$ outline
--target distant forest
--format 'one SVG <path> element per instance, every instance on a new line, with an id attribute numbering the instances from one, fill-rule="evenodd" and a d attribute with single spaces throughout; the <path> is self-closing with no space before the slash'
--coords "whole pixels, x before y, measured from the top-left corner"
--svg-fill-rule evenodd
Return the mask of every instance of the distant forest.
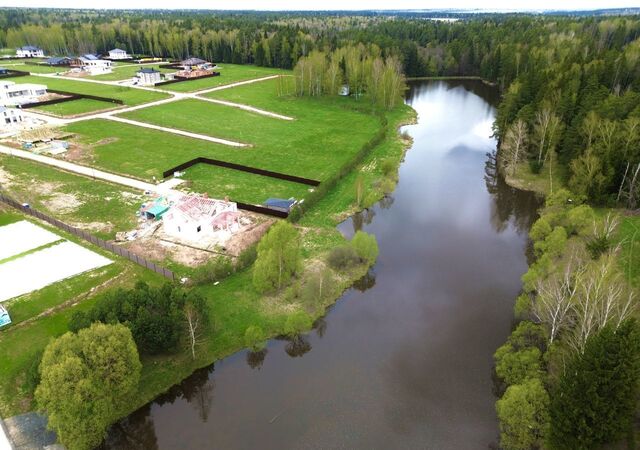
<path id="1" fill-rule="evenodd" d="M 398 61 L 407 77 L 436 76 L 478 76 L 496 84 L 503 93 L 495 126 L 496 133 L 508 151 L 504 152 L 503 165 L 511 167 L 528 161 L 532 171 L 539 172 L 556 155 L 564 177 L 574 193 L 598 204 L 621 204 L 635 209 L 640 201 L 640 18 L 636 15 L 571 16 L 567 15 L 464 15 L 457 21 L 430 20 L 427 16 L 330 13 L 253 13 L 189 11 L 113 11 L 2 9 L 0 13 L 0 46 L 12 48 L 28 44 L 41 46 L 47 53 L 59 55 L 106 51 L 115 47 L 124 48 L 131 53 L 176 58 L 196 56 L 216 62 L 247 64 L 293 69 L 300 59 L 316 51 L 329 55 L 337 49 L 362 43 L 377 50 L 382 57 Z"/>

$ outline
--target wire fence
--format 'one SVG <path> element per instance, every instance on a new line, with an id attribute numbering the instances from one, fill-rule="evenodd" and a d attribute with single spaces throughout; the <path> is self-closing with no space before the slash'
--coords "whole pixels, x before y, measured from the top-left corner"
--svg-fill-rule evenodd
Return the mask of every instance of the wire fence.
<path id="1" fill-rule="evenodd" d="M 159 265 L 120 246 L 116 245 L 92 235 L 84 231 L 69 225 L 30 207 L 22 204 L 7 196 L 0 193 L 0 201 L 10 206 L 19 210 L 25 214 L 35 217 L 48 223 L 64 231 L 102 248 L 121 257 L 125 258 L 133 262 L 157 273 L 171 280 L 175 280 L 175 276 L 173 272 Z"/>

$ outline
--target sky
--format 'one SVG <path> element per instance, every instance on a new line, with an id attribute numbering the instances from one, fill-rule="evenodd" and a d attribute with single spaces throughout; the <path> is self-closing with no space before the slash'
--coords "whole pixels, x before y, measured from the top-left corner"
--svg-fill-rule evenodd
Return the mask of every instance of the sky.
<path id="1" fill-rule="evenodd" d="M 109 0 L 108 2 L 92 0 L 85 1 L 77 0 L 0 0 L 0 6 L 81 8 L 139 9 L 146 8 L 169 9 L 197 9 L 272 10 L 350 10 L 405 9 L 409 10 L 422 9 L 477 9 L 513 11 L 518 10 L 532 11 L 541 10 L 586 10 L 606 8 L 640 7 L 640 0 L 481 0 L 414 0 L 295 0 L 181 0 L 177 2 L 173 0 Z"/>

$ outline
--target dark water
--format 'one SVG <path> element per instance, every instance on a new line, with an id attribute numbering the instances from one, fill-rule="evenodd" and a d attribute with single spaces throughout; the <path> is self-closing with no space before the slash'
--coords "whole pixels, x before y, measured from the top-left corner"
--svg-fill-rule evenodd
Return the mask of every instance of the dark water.
<path id="1" fill-rule="evenodd" d="M 108 448 L 183 449 L 241 449 L 372 448 L 483 449 L 498 441 L 492 389 L 492 354 L 510 332 L 513 301 L 520 288 L 520 276 L 526 269 L 526 233 L 536 213 L 537 200 L 530 194 L 512 189 L 496 178 L 490 155 L 496 144 L 490 136 L 494 114 L 495 92 L 480 83 L 424 82 L 412 85 L 406 101 L 419 113 L 419 124 L 404 128 L 415 140 L 400 169 L 400 182 L 392 197 L 339 226 L 347 236 L 360 228 L 377 235 L 381 253 L 375 268 L 337 303 L 304 341 L 295 343 L 273 340 L 262 354 L 238 353 L 198 373 L 112 429 L 107 444 Z"/>

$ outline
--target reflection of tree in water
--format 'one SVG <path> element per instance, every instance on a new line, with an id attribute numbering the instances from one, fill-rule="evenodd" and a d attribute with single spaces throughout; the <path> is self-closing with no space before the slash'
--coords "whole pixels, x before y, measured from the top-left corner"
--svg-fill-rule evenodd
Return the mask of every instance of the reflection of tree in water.
<path id="1" fill-rule="evenodd" d="M 285 347 L 286 353 L 291 357 L 300 357 L 309 352 L 312 348 L 310 342 L 306 338 L 301 335 L 298 335 L 290 340 Z"/>
<path id="2" fill-rule="evenodd" d="M 373 208 L 369 208 L 362 211 L 356 213 L 351 217 L 353 226 L 354 232 L 361 231 L 365 225 L 369 225 L 372 221 L 375 216 L 375 211 Z"/>
<path id="3" fill-rule="evenodd" d="M 374 270 L 369 270 L 363 277 L 356 281 L 353 285 L 354 288 L 362 292 L 363 292 L 374 287 L 376 282 L 376 276 Z"/>
<path id="4" fill-rule="evenodd" d="M 191 405 L 195 408 L 199 416 L 203 422 L 207 421 L 213 398 L 214 382 L 210 375 L 214 370 L 214 365 L 197 370 L 190 376 L 181 383 L 172 387 L 164 394 L 154 401 L 159 405 L 175 402 L 176 399 L 183 398 Z"/>
<path id="5" fill-rule="evenodd" d="M 112 426 L 109 431 L 106 439 L 100 448 L 105 450 L 110 449 L 145 450 L 149 449 L 153 450 L 158 448 L 154 424 L 150 416 L 150 403 Z"/>
<path id="6" fill-rule="evenodd" d="M 265 348 L 259 351 L 248 351 L 246 356 L 247 364 L 253 369 L 259 370 L 262 366 L 264 362 L 268 350 Z"/>
<path id="7" fill-rule="evenodd" d="M 383 209 L 389 209 L 393 204 L 395 200 L 393 196 L 389 195 L 385 195 L 378 203 L 379 206 Z"/>
<path id="8" fill-rule="evenodd" d="M 487 159 L 485 163 L 485 182 L 488 192 L 493 196 L 493 200 L 491 207 L 491 222 L 494 228 L 498 232 L 503 232 L 511 222 L 520 233 L 526 233 L 537 216 L 537 211 L 540 204 L 540 199 L 532 192 L 520 190 L 507 185 L 503 178 L 498 172 L 496 158 L 496 153 L 495 151 L 487 155 Z"/>
<path id="9" fill-rule="evenodd" d="M 313 329 L 317 332 L 318 337 L 322 338 L 324 335 L 326 331 L 328 325 L 327 321 L 323 318 L 321 317 L 316 320 L 313 325 Z"/>

